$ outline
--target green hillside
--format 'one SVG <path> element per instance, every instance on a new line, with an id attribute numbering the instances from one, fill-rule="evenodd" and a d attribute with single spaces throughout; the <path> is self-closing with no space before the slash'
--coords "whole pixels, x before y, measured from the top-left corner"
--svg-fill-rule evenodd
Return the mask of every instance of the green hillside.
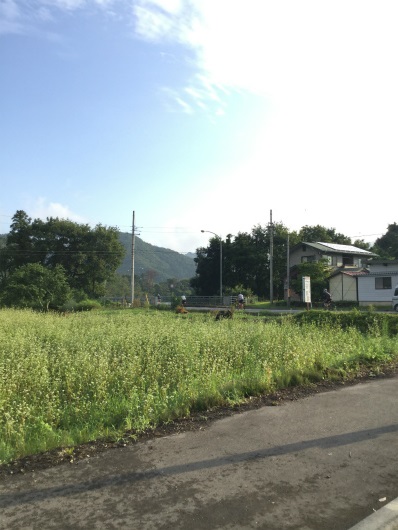
<path id="1" fill-rule="evenodd" d="M 171 278 L 180 279 L 187 279 L 195 276 L 196 267 L 192 257 L 187 256 L 166 248 L 155 246 L 145 242 L 137 236 L 135 238 L 135 275 L 138 276 L 146 271 L 151 270 L 157 273 L 155 280 L 157 282 L 161 282 Z M 120 274 L 131 275 L 132 257 L 132 237 L 131 233 L 120 233 L 120 241 L 126 249 L 126 254 L 122 264 L 117 271 Z"/>

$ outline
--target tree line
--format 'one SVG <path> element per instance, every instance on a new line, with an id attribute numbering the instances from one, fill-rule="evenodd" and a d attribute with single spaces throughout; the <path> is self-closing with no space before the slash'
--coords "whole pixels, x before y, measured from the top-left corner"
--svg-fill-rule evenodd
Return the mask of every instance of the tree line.
<path id="1" fill-rule="evenodd" d="M 122 260 L 125 252 L 123 245 L 119 242 L 118 231 L 115 227 L 105 227 L 99 224 L 92 229 L 89 225 L 51 217 L 44 221 L 37 219 L 32 220 L 23 210 L 18 210 L 12 219 L 10 232 L 6 238 L 6 242 L 0 253 L 0 302 L 7 306 L 32 307 L 42 309 L 60 306 L 72 297 L 77 301 L 85 299 L 97 299 L 105 293 L 107 279 L 111 279 Z"/>
<path id="2" fill-rule="evenodd" d="M 194 260 L 196 264 L 196 275 L 190 282 L 197 295 L 213 295 L 219 293 L 220 263 L 220 249 L 222 253 L 223 294 L 236 293 L 240 291 L 247 295 L 255 295 L 264 299 L 270 299 L 271 257 L 271 239 L 272 241 L 272 278 L 273 294 L 275 299 L 283 299 L 287 272 L 287 251 L 298 243 L 305 242 L 319 242 L 352 245 L 375 253 L 384 259 L 398 259 L 398 225 L 394 223 L 388 226 L 386 234 L 377 239 L 372 245 L 359 238 L 353 242 L 351 238 L 338 232 L 333 228 L 327 228 L 320 225 L 303 227 L 298 231 L 290 231 L 281 223 L 275 223 L 264 227 L 260 225 L 255 226 L 250 233 L 240 233 L 236 236 L 229 235 L 221 241 L 222 251 L 220 247 L 220 240 L 216 237 L 211 238 L 208 246 L 198 248 Z M 297 267 L 290 286 L 297 292 L 301 292 L 301 276 L 311 276 L 312 285 L 319 297 L 322 289 L 327 286 L 327 277 L 330 270 L 326 262 L 322 261 L 318 263 L 303 263 Z"/>
<path id="3" fill-rule="evenodd" d="M 125 249 L 119 239 L 119 230 L 115 227 L 105 227 L 100 224 L 91 229 L 88 225 L 51 217 L 43 221 L 39 219 L 32 220 L 23 210 L 18 210 L 13 217 L 10 231 L 0 249 L 0 304 L 4 306 L 32 307 L 44 310 L 60 307 L 68 300 L 95 299 L 121 291 L 120 295 L 128 298 L 130 294 L 131 276 L 115 274 L 125 255 Z M 334 229 L 321 226 L 305 226 L 299 231 L 290 231 L 281 223 L 264 226 L 256 225 L 250 233 L 241 232 L 236 236 L 228 235 L 222 243 L 223 294 L 233 294 L 239 291 L 265 299 L 270 297 L 271 238 L 273 243 L 272 262 L 273 294 L 275 299 L 283 299 L 287 267 L 287 250 L 300 242 L 318 242 L 346 244 L 372 251 L 384 259 L 398 259 L 398 225 L 394 223 L 389 225 L 386 233 L 371 245 L 363 240 L 354 241 Z M 136 278 L 136 295 L 147 293 L 154 295 L 180 294 L 213 295 L 219 293 L 220 281 L 220 239 L 212 237 L 207 247 L 197 248 L 195 259 L 196 273 L 193 278 L 184 280 L 169 279 L 160 283 L 155 282 L 156 272 L 149 269 Z M 318 263 L 304 263 L 298 266 L 290 286 L 299 293 L 302 276 L 311 276 L 312 287 L 319 290 L 327 285 L 328 265 L 322 261 Z"/>

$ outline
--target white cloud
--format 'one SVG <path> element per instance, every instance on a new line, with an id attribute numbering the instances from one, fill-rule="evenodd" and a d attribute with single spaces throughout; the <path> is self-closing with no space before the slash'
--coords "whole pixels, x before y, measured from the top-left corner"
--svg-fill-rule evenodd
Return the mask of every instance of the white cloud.
<path id="1" fill-rule="evenodd" d="M 38 0 L 37 2 L 38 6 L 43 5 L 53 8 L 62 10 L 73 11 L 78 10 L 82 8 L 89 8 L 98 6 L 102 8 L 107 8 L 115 4 L 116 0 Z"/>
<path id="2" fill-rule="evenodd" d="M 183 6 L 183 0 L 141 0 L 141 4 L 143 5 L 159 7 L 164 11 L 171 14 L 178 14 L 181 10 Z"/>
<path id="3" fill-rule="evenodd" d="M 388 0 L 377 5 L 369 0 L 336 1 L 330 4 L 314 0 L 275 2 L 264 0 L 187 0 L 183 2 L 143 0 L 134 8 L 138 36 L 158 42 L 174 42 L 193 52 L 198 75 L 186 84 L 194 100 L 197 94 L 203 102 L 203 87 L 213 87 L 208 93 L 217 93 L 219 87 L 234 90 L 243 90 L 261 94 L 268 98 L 295 106 L 330 109 L 330 115 L 351 108 L 354 120 L 370 97 L 377 97 L 381 88 L 391 96 L 397 88 L 396 57 L 398 46 L 396 27 L 398 20 L 398 5 L 395 0 Z"/>
<path id="4" fill-rule="evenodd" d="M 48 217 L 57 217 L 61 219 L 67 219 L 79 223 L 87 223 L 88 221 L 83 217 L 71 211 L 68 206 L 64 205 L 60 203 L 48 201 L 48 199 L 44 197 L 39 197 L 32 203 L 27 211 L 29 211 L 29 216 L 33 218 L 39 218 L 44 220 Z"/>

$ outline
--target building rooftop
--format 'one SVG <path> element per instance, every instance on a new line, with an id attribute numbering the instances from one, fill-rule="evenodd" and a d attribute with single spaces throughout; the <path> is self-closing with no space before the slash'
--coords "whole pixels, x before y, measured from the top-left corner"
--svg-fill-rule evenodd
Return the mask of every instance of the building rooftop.
<path id="1" fill-rule="evenodd" d="M 332 253 L 346 253 L 366 256 L 369 257 L 376 257 L 377 255 L 371 252 L 352 245 L 347 245 L 331 243 L 320 242 L 312 243 L 303 242 L 302 244 L 308 245 L 321 251 Z"/>

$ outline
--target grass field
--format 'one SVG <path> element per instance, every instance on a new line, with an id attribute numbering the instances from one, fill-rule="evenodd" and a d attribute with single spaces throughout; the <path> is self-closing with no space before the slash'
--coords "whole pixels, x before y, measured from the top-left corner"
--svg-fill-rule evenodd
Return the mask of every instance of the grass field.
<path id="1" fill-rule="evenodd" d="M 376 328 L 366 335 L 352 328 L 343 331 L 338 327 L 309 324 L 298 325 L 291 316 L 277 322 L 252 317 L 218 321 L 210 314 L 177 315 L 170 312 L 150 310 L 136 310 L 76 313 L 65 316 L 3 309 L 0 313 L 0 463 L 57 447 L 65 447 L 104 437 L 118 438 L 127 431 L 133 433 L 172 419 L 189 415 L 192 410 L 201 410 L 227 403 L 237 403 L 251 395 L 255 395 L 293 384 L 299 384 L 340 375 L 358 369 L 359 365 L 383 363 L 398 358 L 398 338 L 388 336 Z"/>

